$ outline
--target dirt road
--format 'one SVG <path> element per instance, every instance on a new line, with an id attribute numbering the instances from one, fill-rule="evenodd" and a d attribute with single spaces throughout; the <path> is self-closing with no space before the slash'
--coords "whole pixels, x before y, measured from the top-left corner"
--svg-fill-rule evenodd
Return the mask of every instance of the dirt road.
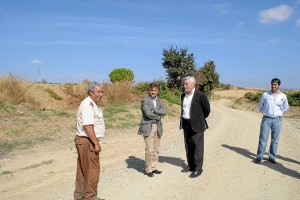
<path id="1" fill-rule="evenodd" d="M 186 166 L 182 132 L 178 130 L 178 117 L 163 122 L 165 131 L 163 136 L 159 167 L 164 173 L 151 178 L 144 175 L 144 145 L 142 137 L 136 134 L 136 128 L 125 132 L 110 132 L 102 143 L 101 164 L 101 174 L 99 186 L 99 196 L 108 200 L 156 200 L 183 199 L 194 200 L 199 199 L 208 200 L 229 199 L 264 200 L 268 199 L 277 200 L 287 199 L 292 200 L 300 199 L 300 119 L 284 119 L 283 128 L 278 151 L 277 166 L 265 160 L 259 165 L 252 162 L 256 152 L 261 114 L 253 112 L 237 110 L 230 108 L 232 101 L 222 99 L 211 103 L 212 111 L 208 119 L 209 128 L 205 134 L 205 148 L 204 171 L 200 177 L 193 179 L 189 178 L 187 173 L 180 173 L 181 169 Z M 1 171 L 10 171 L 14 173 L 0 177 L 0 193 L 1 199 L 43 199 L 47 200 L 72 199 L 74 184 L 77 154 L 72 141 L 73 133 L 69 133 L 68 142 L 54 143 L 48 146 L 41 146 L 32 150 L 17 152 L 8 159 L 0 160 Z"/>

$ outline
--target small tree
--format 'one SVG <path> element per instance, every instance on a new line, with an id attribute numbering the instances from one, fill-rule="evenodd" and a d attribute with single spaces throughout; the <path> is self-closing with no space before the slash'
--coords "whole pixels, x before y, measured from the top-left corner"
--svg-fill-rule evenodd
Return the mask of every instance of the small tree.
<path id="1" fill-rule="evenodd" d="M 167 73 L 167 81 L 169 88 L 173 88 L 178 89 L 181 87 L 182 82 L 182 78 L 183 78 L 189 75 L 194 75 L 195 71 L 196 73 L 195 66 L 195 59 L 193 54 L 189 54 L 187 53 L 188 49 L 182 49 L 178 50 L 177 47 L 175 48 L 172 47 L 168 49 L 170 50 L 163 49 L 163 61 L 162 66 L 166 69 Z"/>
<path id="2" fill-rule="evenodd" d="M 123 81 L 128 81 L 132 82 L 134 78 L 134 74 L 133 71 L 128 68 L 129 69 L 121 68 L 117 68 L 113 70 L 112 70 L 109 75 L 109 77 L 112 83 Z"/>
<path id="3" fill-rule="evenodd" d="M 209 61 L 205 63 L 203 67 L 198 70 L 195 77 L 197 82 L 199 85 L 199 90 L 203 92 L 210 98 L 211 98 L 212 92 L 212 90 L 218 86 L 219 82 L 219 75 L 216 71 L 216 67 L 213 61 Z"/>

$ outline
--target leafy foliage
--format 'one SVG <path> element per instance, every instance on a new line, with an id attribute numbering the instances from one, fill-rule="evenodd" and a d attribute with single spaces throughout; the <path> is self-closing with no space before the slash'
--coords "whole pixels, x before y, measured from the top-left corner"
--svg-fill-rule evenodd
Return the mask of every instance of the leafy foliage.
<path id="1" fill-rule="evenodd" d="M 148 89 L 150 82 L 142 82 L 138 83 L 139 84 L 133 86 L 132 91 L 133 93 L 139 95 L 143 95 L 143 96 L 147 94 L 148 93 Z"/>
<path id="2" fill-rule="evenodd" d="M 209 61 L 205 63 L 203 67 L 198 70 L 195 77 L 197 82 L 199 85 L 199 90 L 203 92 L 209 97 L 211 97 L 212 93 L 212 90 L 218 86 L 219 82 L 219 75 L 216 71 L 216 67 L 213 61 Z"/>
<path id="3" fill-rule="evenodd" d="M 287 92 L 286 94 L 288 99 L 289 105 L 294 106 L 300 106 L 300 91 L 296 92 Z"/>
<path id="4" fill-rule="evenodd" d="M 175 48 L 172 46 L 169 50 L 163 49 L 163 61 L 162 66 L 166 69 L 167 75 L 167 79 L 168 87 L 171 88 L 178 89 L 181 87 L 182 83 L 182 78 L 186 77 L 187 76 L 192 75 L 196 72 L 195 65 L 195 59 L 193 54 L 188 54 L 188 49 L 182 49 L 178 50 L 177 47 Z"/>
<path id="5" fill-rule="evenodd" d="M 299 91 L 295 92 L 289 91 L 290 92 L 285 92 L 286 95 L 290 106 L 300 106 L 300 93 Z M 244 95 L 244 97 L 252 101 L 259 102 L 259 100 L 263 92 L 264 91 L 259 91 L 261 92 L 257 92 L 255 93 L 249 92 Z"/>
<path id="6" fill-rule="evenodd" d="M 171 89 L 169 88 L 167 83 L 162 81 L 159 81 L 158 83 L 160 88 L 159 97 L 166 100 L 170 103 L 172 103 L 180 105 L 181 101 L 180 97 L 182 92 L 181 90 L 177 89 Z"/>
<path id="7" fill-rule="evenodd" d="M 229 84 L 219 83 L 216 88 L 223 90 L 229 90 L 235 88 L 233 85 Z"/>
<path id="8" fill-rule="evenodd" d="M 263 92 L 259 92 L 253 93 L 251 92 L 247 92 L 244 96 L 245 98 L 251 100 L 252 101 L 259 102 L 259 100 Z"/>
<path id="9" fill-rule="evenodd" d="M 109 75 L 109 77 L 112 83 L 123 81 L 131 81 L 129 82 L 133 81 L 134 77 L 134 74 L 132 70 L 130 69 L 121 68 L 117 68 L 117 69 L 112 70 Z"/>

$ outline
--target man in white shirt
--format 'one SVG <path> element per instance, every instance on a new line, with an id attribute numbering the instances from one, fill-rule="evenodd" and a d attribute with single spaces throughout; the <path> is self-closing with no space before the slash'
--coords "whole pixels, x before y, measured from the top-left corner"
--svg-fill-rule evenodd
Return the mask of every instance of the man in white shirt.
<path id="1" fill-rule="evenodd" d="M 282 124 L 282 119 L 283 113 L 287 112 L 289 108 L 288 102 L 287 98 L 285 94 L 279 91 L 279 87 L 281 83 L 280 79 L 276 78 L 271 80 L 271 90 L 263 93 L 260 99 L 259 104 L 259 111 L 263 113 L 263 117 L 261 123 L 260 133 L 257 154 L 255 161 L 256 163 L 260 163 L 263 158 L 267 144 L 270 131 L 271 129 L 271 142 L 269 150 L 269 159 L 268 159 L 271 163 L 276 164 L 276 158 L 278 145 Z"/>
<path id="2" fill-rule="evenodd" d="M 75 184 L 74 199 L 76 200 L 83 199 L 88 200 L 101 199 L 97 197 L 97 189 L 99 180 L 100 172 L 100 167 L 99 154 L 101 151 L 101 147 L 99 141 L 104 138 L 105 132 L 105 127 L 102 110 L 96 105 L 101 99 L 103 95 L 103 89 L 102 85 L 94 81 L 89 84 L 88 93 L 87 91 L 88 96 L 81 103 L 78 110 L 77 117 L 77 128 L 75 140 L 74 139 L 75 143 L 78 154 L 77 165 L 77 171 Z"/>
<path id="3" fill-rule="evenodd" d="M 182 128 L 184 133 L 184 138 L 186 154 L 187 161 L 188 165 L 182 172 L 192 172 L 188 177 L 193 178 L 199 177 L 203 171 L 204 145 L 204 132 L 208 127 L 206 119 L 209 115 L 210 111 L 210 104 L 206 95 L 195 88 L 196 84 L 196 79 L 192 76 L 188 76 L 183 79 L 183 81 L 185 92 L 181 96 L 181 107 L 180 128 Z"/>

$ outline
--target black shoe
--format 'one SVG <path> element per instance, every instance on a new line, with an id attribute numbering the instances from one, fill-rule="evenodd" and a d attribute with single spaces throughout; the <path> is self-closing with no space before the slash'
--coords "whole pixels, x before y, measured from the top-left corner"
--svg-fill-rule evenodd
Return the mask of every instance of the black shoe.
<path id="1" fill-rule="evenodd" d="M 274 160 L 276 159 L 269 158 L 269 160 L 268 158 L 269 162 L 274 163 L 272 164 L 276 164 L 278 163 Z"/>
<path id="2" fill-rule="evenodd" d="M 189 168 L 191 167 L 187 167 L 183 169 L 182 168 L 181 172 L 185 172 L 194 171 Z"/>
<path id="3" fill-rule="evenodd" d="M 262 159 L 256 158 L 255 160 L 254 158 L 254 163 L 258 164 L 261 163 Z"/>
<path id="4" fill-rule="evenodd" d="M 201 175 L 202 174 L 202 170 L 200 171 L 193 171 L 190 175 L 189 177 L 191 178 L 195 178 Z"/>
<path id="5" fill-rule="evenodd" d="M 158 169 L 156 169 L 152 171 L 152 173 L 157 174 L 162 174 L 162 171 L 156 170 Z"/>
<path id="6" fill-rule="evenodd" d="M 149 177 L 154 177 L 154 176 L 153 172 L 149 172 L 151 173 L 147 173 L 145 174 Z"/>

